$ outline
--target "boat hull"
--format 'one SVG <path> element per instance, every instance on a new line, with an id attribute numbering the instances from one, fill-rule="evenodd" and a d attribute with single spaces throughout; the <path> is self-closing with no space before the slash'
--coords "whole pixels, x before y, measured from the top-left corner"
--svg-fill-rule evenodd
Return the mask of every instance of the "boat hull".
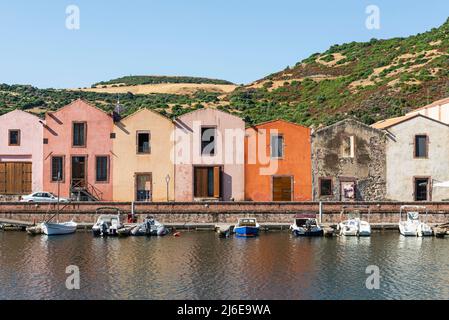
<path id="1" fill-rule="evenodd" d="M 258 235 L 259 231 L 259 227 L 252 227 L 245 226 L 241 227 L 235 227 L 234 230 L 235 234 L 239 237 L 254 237 Z"/>
<path id="2" fill-rule="evenodd" d="M 293 234 L 298 237 L 320 237 L 324 235 L 324 231 L 323 230 L 309 231 L 301 230 L 295 229 L 297 230 L 293 230 Z"/>
<path id="3" fill-rule="evenodd" d="M 62 224 L 56 223 L 43 223 L 41 228 L 42 228 L 43 233 L 50 236 L 57 235 L 64 235 L 71 234 L 75 233 L 77 228 L 77 224 L 73 222 L 68 222 L 70 223 L 60 223 Z"/>

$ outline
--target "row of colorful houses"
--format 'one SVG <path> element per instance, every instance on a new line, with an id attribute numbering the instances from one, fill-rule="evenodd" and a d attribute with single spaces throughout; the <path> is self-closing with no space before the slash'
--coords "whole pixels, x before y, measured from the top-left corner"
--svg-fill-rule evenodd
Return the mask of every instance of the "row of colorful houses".
<path id="1" fill-rule="evenodd" d="M 436 201 L 449 199 L 449 189 L 435 188 L 434 183 L 449 181 L 449 98 L 414 111 L 402 117 L 385 120 L 369 126 L 352 119 L 347 119 L 327 127 L 316 130 L 281 120 L 272 121 L 248 127 L 241 118 L 215 109 L 199 109 L 172 120 L 148 109 L 142 109 L 124 118 L 116 114 L 109 114 L 80 99 L 54 112 L 48 112 L 43 120 L 24 111 L 15 110 L 0 117 L 0 195 L 20 195 L 42 191 L 56 193 L 79 200 L 164 202 L 217 201 Z"/>

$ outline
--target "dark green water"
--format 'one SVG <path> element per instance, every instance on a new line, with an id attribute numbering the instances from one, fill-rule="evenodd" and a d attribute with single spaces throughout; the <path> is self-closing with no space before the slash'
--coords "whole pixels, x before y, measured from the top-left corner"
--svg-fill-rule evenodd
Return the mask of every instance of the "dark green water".
<path id="1" fill-rule="evenodd" d="M 0 232 L 0 299 L 449 299 L 449 239 L 423 238 L 405 238 L 394 232 L 376 233 L 370 238 L 295 238 L 287 233 L 263 233 L 256 239 L 219 239 L 215 233 L 185 232 L 181 237 L 108 239 L 93 238 L 90 233 L 79 232 L 74 235 L 49 238 L 45 236 L 33 237 L 17 232 Z M 67 290 L 65 284 L 67 276 L 65 272 L 68 265 L 77 265 L 80 270 L 80 290 Z M 365 271 L 370 264 L 380 268 L 380 290 L 367 290 L 365 283 L 368 276 Z"/>

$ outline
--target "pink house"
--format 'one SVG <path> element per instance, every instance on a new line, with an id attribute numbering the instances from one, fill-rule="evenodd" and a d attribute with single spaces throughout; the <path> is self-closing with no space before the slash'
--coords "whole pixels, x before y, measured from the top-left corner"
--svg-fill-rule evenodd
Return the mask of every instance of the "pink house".
<path id="1" fill-rule="evenodd" d="M 245 122 L 240 118 L 215 109 L 200 109 L 181 116 L 175 120 L 175 151 L 172 156 L 175 164 L 175 200 L 179 202 L 187 201 L 240 201 L 244 200 L 244 148 Z"/>
<path id="2" fill-rule="evenodd" d="M 43 159 L 43 123 L 38 117 L 26 112 L 19 110 L 15 110 L 4 115 L 0 116 L 0 194 L 17 195 L 22 195 L 37 191 L 41 191 L 43 187 L 42 167 Z"/>
<path id="3" fill-rule="evenodd" d="M 112 117 L 103 111 L 81 100 L 77 100 L 55 112 L 46 113 L 46 124 L 44 128 L 43 170 L 44 186 L 46 191 L 57 193 L 59 184 L 61 197 L 73 197 L 78 200 L 89 200 L 112 201 L 112 166 L 113 162 L 112 143 L 113 121 Z"/>

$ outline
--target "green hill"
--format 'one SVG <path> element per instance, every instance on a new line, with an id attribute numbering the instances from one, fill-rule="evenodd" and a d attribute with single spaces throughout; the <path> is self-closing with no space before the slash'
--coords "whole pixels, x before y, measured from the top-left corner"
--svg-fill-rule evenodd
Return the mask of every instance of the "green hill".
<path id="1" fill-rule="evenodd" d="M 333 46 L 325 52 L 315 54 L 291 67 L 248 85 L 237 89 L 228 97 L 232 110 L 237 110 L 249 121 L 255 123 L 276 118 L 280 118 L 307 125 L 330 124 L 348 116 L 353 116 L 368 124 L 384 118 L 401 115 L 410 110 L 441 98 L 449 96 L 449 19 L 445 24 L 428 32 L 405 38 L 397 38 L 386 40 L 373 39 L 369 42 L 361 43 L 356 42 Z"/>
<path id="2" fill-rule="evenodd" d="M 99 82 L 92 85 L 92 87 L 98 87 L 111 85 L 124 86 L 130 86 L 150 84 L 173 83 L 180 83 L 203 84 L 221 84 L 225 85 L 227 84 L 232 85 L 233 83 L 225 80 L 213 79 L 197 77 L 175 76 L 127 76 L 107 81 Z"/>

